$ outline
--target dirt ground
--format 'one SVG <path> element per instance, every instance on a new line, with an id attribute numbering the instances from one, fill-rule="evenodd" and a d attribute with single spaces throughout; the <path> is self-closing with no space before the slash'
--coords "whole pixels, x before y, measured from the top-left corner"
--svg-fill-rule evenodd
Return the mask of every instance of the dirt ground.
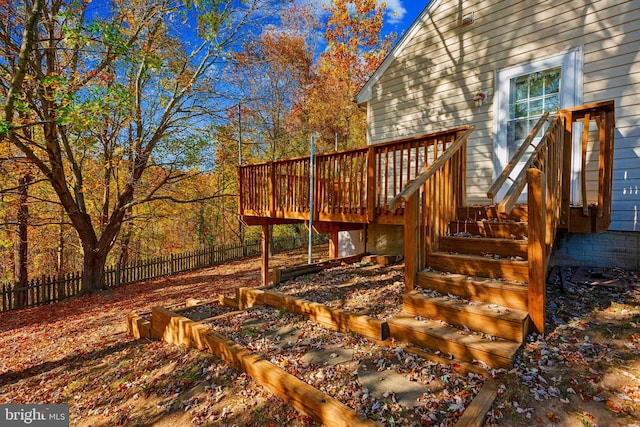
<path id="1" fill-rule="evenodd" d="M 129 312 L 141 313 L 156 305 L 167 306 L 184 302 L 186 298 L 207 299 L 221 293 L 231 296 L 237 286 L 259 286 L 259 259 L 252 259 L 128 286 L 47 306 L 0 314 L 0 403 L 66 403 L 70 405 L 72 425 L 93 426 L 129 425 L 302 426 L 315 424 L 268 393 L 249 378 L 207 353 L 144 340 L 137 341 L 126 335 L 124 319 Z M 640 425 L 640 288 L 636 275 L 621 271 L 623 286 L 577 285 L 567 279 L 562 287 L 559 279 L 548 288 L 548 325 L 546 337 L 531 336 L 513 370 L 491 372 L 502 387 L 487 420 L 487 425 L 627 426 Z M 290 292 L 306 292 L 307 298 L 315 294 L 310 283 L 340 285 L 344 293 L 338 300 L 365 309 L 359 274 L 366 271 L 367 282 L 379 281 L 386 286 L 402 279 L 400 266 L 356 270 L 351 266 L 336 267 L 334 273 L 322 273 L 301 278 L 288 284 Z M 306 252 L 281 255 L 272 260 L 272 265 L 295 265 L 306 261 Z M 369 314 L 386 313 L 385 307 L 378 307 Z M 388 301 L 398 301 L 396 295 Z"/>

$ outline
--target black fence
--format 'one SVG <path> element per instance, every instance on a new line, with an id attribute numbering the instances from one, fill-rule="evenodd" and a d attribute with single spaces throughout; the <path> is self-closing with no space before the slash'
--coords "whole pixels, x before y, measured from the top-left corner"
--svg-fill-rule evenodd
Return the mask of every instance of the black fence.
<path id="1" fill-rule="evenodd" d="M 233 245 L 215 245 L 193 251 L 138 261 L 130 264 L 109 266 L 105 269 L 104 278 L 106 287 L 113 288 L 128 284 L 206 267 L 216 266 L 227 262 L 261 255 L 261 241 L 254 241 Z M 47 276 L 31 279 L 26 287 L 21 288 L 9 283 L 1 284 L 0 303 L 1 312 L 19 308 L 30 307 L 60 301 L 78 294 L 81 290 L 82 272 L 77 272 L 59 276 Z M 294 236 L 283 238 L 273 239 L 273 252 L 280 252 L 308 246 L 308 236 Z M 313 244 L 325 243 L 327 239 L 326 235 L 313 235 Z"/>

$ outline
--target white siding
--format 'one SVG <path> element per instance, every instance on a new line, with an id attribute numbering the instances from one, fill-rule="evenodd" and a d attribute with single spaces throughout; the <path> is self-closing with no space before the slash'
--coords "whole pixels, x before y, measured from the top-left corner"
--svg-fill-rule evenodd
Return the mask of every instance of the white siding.
<path id="1" fill-rule="evenodd" d="M 372 87 L 372 98 L 368 105 L 369 143 L 378 143 L 469 124 L 477 125 L 468 144 L 468 203 L 487 203 L 485 193 L 493 179 L 494 134 L 493 95 L 495 90 L 494 77 L 497 70 L 564 52 L 579 46 L 584 46 L 584 83 L 582 89 L 584 103 L 613 99 L 616 104 L 616 135 L 612 230 L 639 230 L 638 213 L 640 206 L 640 1 L 618 0 L 527 0 L 519 1 L 471 0 L 460 2 L 456 0 L 442 0 L 422 27 L 397 55 L 395 59 Z M 475 108 L 471 97 L 480 90 L 489 94 L 484 106 Z M 462 15 L 474 11 L 475 22 L 467 26 L 459 25 Z M 590 176 L 589 188 L 593 190 L 593 182 Z"/>

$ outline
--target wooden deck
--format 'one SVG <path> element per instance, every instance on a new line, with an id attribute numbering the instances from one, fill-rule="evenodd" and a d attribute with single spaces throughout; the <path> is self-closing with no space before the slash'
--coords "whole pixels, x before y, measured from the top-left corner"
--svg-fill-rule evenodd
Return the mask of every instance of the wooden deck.
<path id="1" fill-rule="evenodd" d="M 263 282 L 268 284 L 267 227 L 271 224 L 309 221 L 310 216 L 317 231 L 331 233 L 332 256 L 337 256 L 337 231 L 362 228 L 368 224 L 396 224 L 404 226 L 405 298 L 404 309 L 406 317 L 390 323 L 391 335 L 400 340 L 409 338 L 412 343 L 450 352 L 463 359 L 471 357 L 501 366 L 509 366 L 529 330 L 545 333 L 546 276 L 557 230 L 584 233 L 604 232 L 611 222 L 614 127 L 614 102 L 607 101 L 561 110 L 550 119 L 546 113 L 531 132 L 505 170 L 488 191 L 489 206 L 466 206 L 466 142 L 474 127 L 470 126 L 401 141 L 316 156 L 313 168 L 309 157 L 240 167 L 240 214 L 246 224 L 263 225 Z M 412 293 L 417 287 L 438 291 L 443 283 L 422 271 L 427 267 L 446 275 L 447 293 L 458 292 L 460 297 L 480 296 L 489 304 L 506 306 L 494 317 L 462 303 L 454 307 L 444 306 L 442 301 Z M 482 333 L 494 335 L 507 331 L 512 335 L 502 337 L 504 354 L 495 352 L 497 345 L 476 342 L 474 336 L 458 343 L 451 334 L 413 316 L 433 318 L 442 313 L 448 322 L 472 325 Z M 574 145 L 582 151 L 579 196 L 584 202 L 579 206 L 571 206 Z M 524 163 L 522 170 L 512 181 L 502 201 L 493 200 L 508 180 L 508 173 L 520 162 Z M 597 173 L 588 176 L 587 157 L 597 159 Z M 526 188 L 527 205 L 516 207 Z M 528 147 L 534 140 L 538 141 L 533 152 L 525 156 Z M 589 179 L 597 182 L 597 189 L 588 189 Z M 521 310 L 515 320 L 504 314 Z M 582 129 L 574 139 L 574 129 Z"/>
<path id="2" fill-rule="evenodd" d="M 328 224 L 345 229 L 362 228 L 363 224 L 377 223 L 403 225 L 403 207 L 391 211 L 386 208 L 388 202 L 438 158 L 468 126 L 414 138 L 352 150 L 316 155 L 313 173 L 314 210 L 312 220 L 317 228 L 324 230 L 329 228 Z M 248 225 L 279 224 L 309 221 L 311 170 L 311 162 L 308 156 L 298 158 L 243 166 L 239 168 L 240 195 L 239 200 L 239 212 L 244 222 Z"/>

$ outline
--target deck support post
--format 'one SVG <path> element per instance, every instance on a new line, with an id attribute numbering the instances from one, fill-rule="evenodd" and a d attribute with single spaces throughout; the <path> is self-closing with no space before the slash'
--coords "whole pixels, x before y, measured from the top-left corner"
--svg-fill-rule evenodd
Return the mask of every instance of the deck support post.
<path id="1" fill-rule="evenodd" d="M 262 286 L 267 286 L 270 280 L 269 267 L 269 256 L 270 240 L 269 225 L 263 224 L 261 232 L 262 253 L 261 272 L 261 280 Z"/>
<path id="2" fill-rule="evenodd" d="M 337 259 L 339 256 L 339 232 L 337 231 L 333 231 L 329 233 L 329 258 L 332 259 Z"/>
<path id="3" fill-rule="evenodd" d="M 531 168 L 527 170 L 528 192 L 528 221 L 529 225 L 528 246 L 528 310 L 533 324 L 538 333 L 544 334 L 545 326 L 546 282 L 546 216 L 546 199 L 547 191 L 545 174 L 537 169 Z"/>

